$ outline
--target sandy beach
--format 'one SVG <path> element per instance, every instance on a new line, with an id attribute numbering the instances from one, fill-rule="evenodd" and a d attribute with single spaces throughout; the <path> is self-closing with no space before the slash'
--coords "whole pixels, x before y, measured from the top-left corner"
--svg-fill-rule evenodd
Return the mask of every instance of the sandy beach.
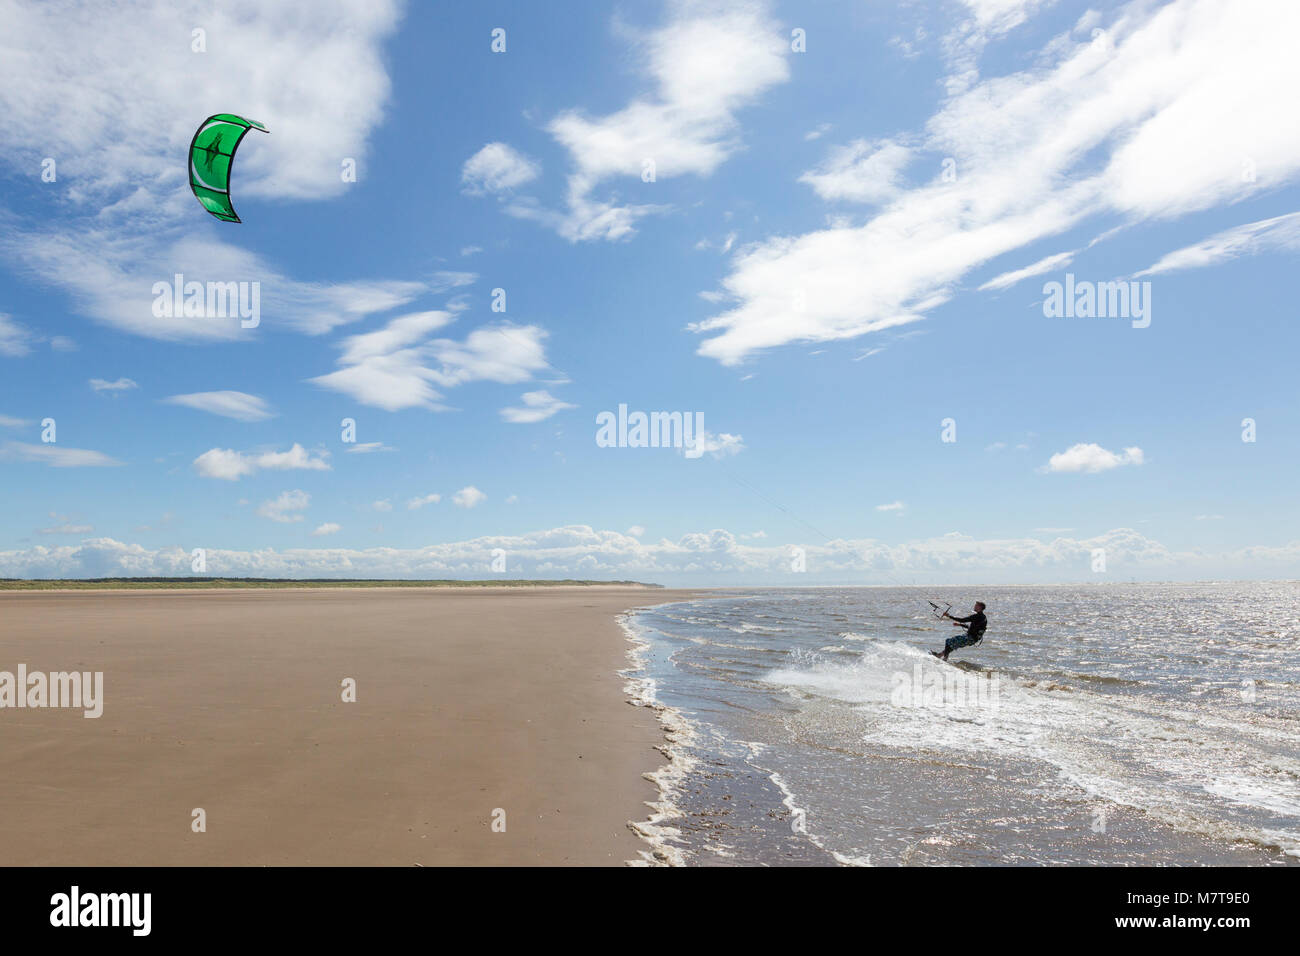
<path id="1" fill-rule="evenodd" d="M 627 665 L 628 644 L 615 616 L 629 608 L 682 599 L 690 592 L 625 587 L 547 588 L 0 593 L 0 672 L 103 671 L 103 715 L 90 720 L 78 709 L 0 708 L 0 862 L 9 865 L 256 865 L 621 864 L 648 847 L 626 825 L 645 818 L 656 788 L 643 775 L 661 764 L 662 734 L 652 711 L 630 705 L 617 672 Z M 207 832 L 192 832 L 195 808 L 204 810 Z M 356 702 L 343 702 L 343 681 L 355 680 Z M 505 832 L 493 832 L 493 813 L 505 810 Z"/>

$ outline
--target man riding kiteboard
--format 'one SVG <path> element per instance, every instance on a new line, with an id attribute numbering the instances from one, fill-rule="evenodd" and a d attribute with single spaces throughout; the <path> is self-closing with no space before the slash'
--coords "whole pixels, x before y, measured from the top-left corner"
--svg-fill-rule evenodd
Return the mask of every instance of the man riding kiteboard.
<path id="1" fill-rule="evenodd" d="M 974 614 L 959 618 L 954 617 L 946 611 L 942 612 L 942 617 L 950 619 L 956 626 L 965 626 L 967 631 L 964 635 L 952 637 L 947 640 L 943 651 L 930 651 L 935 656 L 946 661 L 952 651 L 958 648 L 973 645 L 980 641 L 987 626 L 987 620 L 984 613 L 986 605 L 981 601 L 977 601 L 974 605 Z"/>

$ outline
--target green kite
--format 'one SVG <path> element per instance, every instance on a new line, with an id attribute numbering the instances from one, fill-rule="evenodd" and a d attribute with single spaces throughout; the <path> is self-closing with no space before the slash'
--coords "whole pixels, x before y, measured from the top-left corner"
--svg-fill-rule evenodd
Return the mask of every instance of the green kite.
<path id="1" fill-rule="evenodd" d="M 189 176 L 191 189 L 204 208 L 215 217 L 223 221 L 241 223 L 233 208 L 229 191 L 234 155 L 241 141 L 250 129 L 270 133 L 262 124 L 233 114 L 215 114 L 205 119 L 194 134 L 189 151 Z"/>

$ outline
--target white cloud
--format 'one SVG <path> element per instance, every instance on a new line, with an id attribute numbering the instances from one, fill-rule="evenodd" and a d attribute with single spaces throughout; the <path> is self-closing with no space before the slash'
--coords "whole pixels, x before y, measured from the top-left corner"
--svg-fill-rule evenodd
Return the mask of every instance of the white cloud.
<path id="1" fill-rule="evenodd" d="M 106 391 L 111 392 L 131 390 L 139 387 L 136 382 L 128 378 L 123 377 L 113 381 L 97 378 L 93 378 L 89 380 L 89 384 L 94 391 L 99 392 Z"/>
<path id="2" fill-rule="evenodd" d="M 311 496 L 307 493 L 297 489 L 282 492 L 277 498 L 263 502 L 257 510 L 257 514 L 280 523 L 292 523 L 304 521 L 304 515 L 295 513 L 306 510 L 309 506 Z"/>
<path id="3" fill-rule="evenodd" d="M 37 533 L 43 535 L 58 535 L 67 534 L 72 535 L 93 533 L 94 529 L 93 525 L 77 525 L 67 523 L 57 526 L 38 529 Z"/>
<path id="4" fill-rule="evenodd" d="M 678 1 L 672 5 L 672 18 L 663 26 L 640 38 L 638 50 L 653 89 L 615 113 L 593 118 L 573 109 L 559 114 L 547 127 L 552 136 L 568 149 L 574 168 L 567 179 L 565 211 L 548 210 L 531 197 L 515 200 L 506 207 L 507 213 L 543 223 L 571 241 L 622 239 L 632 234 L 637 220 L 662 208 L 651 204 L 621 205 L 616 198 L 592 198 L 602 182 L 615 177 L 631 178 L 639 186 L 647 160 L 653 161 L 656 180 L 685 175 L 708 176 L 742 146 L 736 114 L 769 88 L 788 79 L 787 48 L 779 26 L 768 16 L 766 3 L 749 0 Z"/>
<path id="5" fill-rule="evenodd" d="M 504 143 L 493 142 L 487 144 L 465 162 L 462 168 L 461 180 L 464 192 L 471 195 L 482 195 L 505 192 L 536 179 L 540 172 L 540 167 L 533 161 Z"/>
<path id="6" fill-rule="evenodd" d="M 327 522 L 318 526 L 311 534 L 316 537 L 321 537 L 334 534 L 341 530 L 341 526 L 337 523 Z"/>
<path id="7" fill-rule="evenodd" d="M 737 454 L 744 449 L 742 436 L 726 433 L 714 433 L 706 430 L 696 437 L 693 446 L 687 450 L 694 458 L 706 453 L 716 458 L 721 458 Z"/>
<path id="8" fill-rule="evenodd" d="M 435 504 L 441 502 L 441 495 L 436 493 L 433 493 L 422 496 L 411 497 L 407 502 L 407 506 L 408 510 L 417 510 L 428 504 Z"/>
<path id="9" fill-rule="evenodd" d="M 1300 251 L 1300 211 L 1285 215 L 1250 223 L 1219 232 L 1200 242 L 1166 254 L 1156 263 L 1135 274 L 1139 277 L 1186 269 L 1207 267 L 1245 255 L 1274 250 Z"/>
<path id="10" fill-rule="evenodd" d="M 331 470 L 325 459 L 329 453 L 323 452 L 314 457 L 298 443 L 294 443 L 290 449 L 284 452 L 247 453 L 228 449 L 213 448 L 196 458 L 192 464 L 199 476 L 235 481 L 242 477 L 264 470 Z"/>
<path id="11" fill-rule="evenodd" d="M 974 15 L 977 26 L 982 30 L 994 35 L 1003 34 L 1024 22 L 1038 9 L 1051 4 L 1055 0 L 961 0 Z"/>
<path id="12" fill-rule="evenodd" d="M 1063 452 L 1053 454 L 1045 467 L 1046 471 L 1054 473 L 1095 473 L 1109 470 L 1126 465 L 1140 465 L 1144 463 L 1144 455 L 1142 449 L 1138 447 L 1125 448 L 1121 454 L 1114 453 L 1094 443 L 1080 443 L 1072 446 Z"/>
<path id="13" fill-rule="evenodd" d="M 0 427 L 23 427 L 31 424 L 31 420 L 22 419 L 5 415 L 0 415 Z"/>
<path id="14" fill-rule="evenodd" d="M 547 333 L 538 326 L 516 326 L 504 323 L 475 329 L 462 341 L 429 338 L 430 333 L 455 319 L 449 312 L 427 312 L 399 317 L 377 331 L 344 338 L 339 370 L 310 379 L 313 383 L 347 395 L 364 404 L 392 411 L 415 407 L 444 411 L 443 394 L 437 388 L 448 389 L 479 380 L 510 384 L 529 380 L 534 374 L 548 367 L 542 342 Z"/>
<path id="15" fill-rule="evenodd" d="M 373 280 L 327 283 L 295 280 L 258 254 L 204 234 L 161 224 L 148 235 L 132 236 L 127 225 L 111 230 L 96 222 L 78 226 L 75 221 L 62 231 L 15 232 L 13 236 L 0 236 L 0 251 L 27 266 L 33 273 L 56 281 L 69 291 L 78 310 L 97 321 L 131 333 L 166 341 L 252 341 L 257 332 L 241 327 L 241 318 L 231 308 L 226 318 L 186 318 L 158 317 L 153 314 L 155 282 L 173 283 L 177 272 L 187 281 L 258 283 L 262 325 L 315 335 L 409 303 L 419 295 L 445 290 L 453 280 L 438 275 L 424 281 Z"/>
<path id="16" fill-rule="evenodd" d="M 0 151 L 23 159 L 57 156 L 60 182 L 67 177 L 72 198 L 131 202 L 142 187 L 155 199 L 174 193 L 193 203 L 186 182 L 173 169 L 175 155 L 185 152 L 196 125 L 194 104 L 208 103 L 212 89 L 221 89 L 221 99 L 267 125 L 273 133 L 240 150 L 237 185 L 240 196 L 305 199 L 339 195 L 347 188 L 339 175 L 339 157 L 364 157 L 367 134 L 381 120 L 389 89 L 382 47 L 399 22 L 399 5 L 381 0 L 336 3 L 324 17 L 315 4 L 286 2 L 273 9 L 255 3 L 225 8 L 191 0 L 155 0 L 113 10 L 111 16 L 70 16 L 62 5 L 32 4 L 8 7 L 0 58 L 0 99 L 7 115 Z M 190 50 L 190 35 L 197 24 L 205 30 L 208 49 L 200 56 Z M 112 143 L 111 161 L 105 162 L 103 144 Z M 134 200 L 148 214 L 149 204 Z M 164 42 L 175 35 L 185 42 Z"/>
<path id="17" fill-rule="evenodd" d="M 499 410 L 503 419 L 512 423 L 535 423 L 549 418 L 561 410 L 575 408 L 579 406 L 563 402 L 543 390 L 524 393 L 521 397 L 525 407 L 507 407 Z"/>
<path id="18" fill-rule="evenodd" d="M 646 529 L 642 526 L 638 525 L 634 525 L 627 530 L 627 534 L 635 538 L 641 538 L 645 533 Z"/>
<path id="19" fill-rule="evenodd" d="M 371 505 L 372 510 L 379 512 L 388 512 L 392 511 L 392 504 L 390 500 L 384 499 L 373 501 Z"/>
<path id="20" fill-rule="evenodd" d="M 1008 288 L 1027 278 L 1055 271 L 1065 267 L 1074 260 L 1075 252 L 1064 252 L 1043 258 L 1030 265 L 1017 270 L 1005 272 L 998 275 L 979 286 L 979 291 L 998 290 Z"/>
<path id="21" fill-rule="evenodd" d="M 261 421 L 274 417 L 274 413 L 264 399 L 254 395 L 237 391 L 226 390 L 175 395 L 162 400 L 166 403 L 178 405 L 241 421 L 250 422 Z"/>
<path id="22" fill-rule="evenodd" d="M 529 380 L 537 373 L 548 368 L 542 341 L 549 334 L 539 326 L 519 326 L 500 324 L 475 329 L 461 342 L 441 338 L 431 343 L 430 352 L 438 364 L 433 379 L 440 385 L 449 388 L 476 381 L 490 381 L 505 384 L 514 384 Z"/>
<path id="23" fill-rule="evenodd" d="M 396 451 L 395 447 L 389 446 L 382 442 L 369 442 L 367 443 L 356 443 L 350 444 L 346 450 L 346 453 L 353 454 L 367 454 L 377 452 L 389 452 Z"/>
<path id="24" fill-rule="evenodd" d="M 902 513 L 907 508 L 904 502 L 897 500 L 891 503 L 877 505 L 875 510 L 882 512 L 895 512 Z"/>
<path id="25" fill-rule="evenodd" d="M 473 508 L 486 499 L 487 495 L 473 486 L 467 486 L 454 494 L 452 500 L 456 506 L 468 509 Z"/>
<path id="26" fill-rule="evenodd" d="M 724 255 L 730 251 L 738 237 L 737 233 L 733 231 L 727 234 L 718 245 L 719 251 Z M 713 248 L 714 244 L 710 239 L 700 239 L 694 246 L 695 249 L 701 251 Z"/>
<path id="27" fill-rule="evenodd" d="M 49 344 L 54 351 L 68 352 L 72 351 L 76 351 L 78 347 L 75 341 L 69 337 L 60 335 L 56 335 L 49 340 Z"/>
<path id="28" fill-rule="evenodd" d="M 0 156 L 19 171 L 39 168 L 42 157 L 56 157 L 62 218 L 57 224 L 33 217 L 6 222 L 0 254 L 72 293 L 79 309 L 100 322 L 159 339 L 247 338 L 237 322 L 160 319 L 151 315 L 152 285 L 181 271 L 190 280 L 262 281 L 265 313 L 295 329 L 318 332 L 409 300 L 425 284 L 380 281 L 327 283 L 293 281 L 253 253 L 213 237 L 231 234 L 201 214 L 176 157 L 184 154 L 204 110 L 236 108 L 272 130 L 245 142 L 239 153 L 234 185 L 235 205 L 245 213 L 253 200 L 316 200 L 334 198 L 348 188 L 338 173 L 341 156 L 365 162 L 369 134 L 383 119 L 389 92 L 384 46 L 398 24 L 400 5 L 394 0 L 337 0 L 323 16 L 318 5 L 304 0 L 214 7 L 197 0 L 147 0 L 102 12 L 56 4 L 6 4 L 0 44 Z M 206 32 L 207 52 L 192 53 L 189 38 L 197 25 Z M 292 205 L 276 204 L 258 212 L 271 217 L 290 216 Z"/>
<path id="29" fill-rule="evenodd" d="M 860 203 L 881 204 L 892 200 L 899 193 L 901 172 L 911 160 L 912 152 L 906 147 L 888 140 L 875 143 L 859 138 L 847 146 L 833 148 L 823 166 L 799 176 L 799 181 L 810 185 L 821 198 L 828 200 L 840 200 Z"/>
<path id="30" fill-rule="evenodd" d="M 65 447 L 52 443 L 32 444 L 10 441 L 0 445 L 0 460 L 6 460 L 45 463 L 53 467 L 104 467 L 121 465 L 123 463 L 97 451 Z"/>
<path id="31" fill-rule="evenodd" d="M 1300 170 L 1300 124 L 1285 121 L 1294 111 L 1290 92 L 1300 81 L 1300 61 L 1290 47 L 1300 28 L 1300 5 L 1248 0 L 1230 6 L 1208 0 L 1174 0 L 1161 6 L 1129 4 L 1100 35 L 1058 36 L 1021 72 L 980 81 L 964 76 L 916 138 L 914 149 L 933 162 L 922 185 L 904 191 L 879 213 L 859 223 L 844 220 L 803 235 L 773 237 L 740 250 L 721 286 L 732 306 L 691 328 L 709 334 L 698 352 L 730 366 L 772 347 L 855 337 L 919 320 L 955 295 L 966 273 L 998 257 L 1062 233 L 1105 213 L 1133 224 L 1171 218 L 1244 200 L 1294 180 Z M 1031 7 L 981 7 L 983 22 L 1000 29 Z M 1254 182 L 1239 175 L 1243 152 L 1256 164 Z M 939 161 L 954 159 L 957 180 L 943 181 Z"/>
<path id="32" fill-rule="evenodd" d="M 511 554 L 511 569 L 523 577 L 617 579 L 705 584 L 782 582 L 889 583 L 888 575 L 906 575 L 934 582 L 1013 583 L 1092 580 L 1091 550 L 1105 547 L 1108 567 L 1114 574 L 1151 580 L 1192 580 L 1223 576 L 1281 577 L 1292 572 L 1300 558 L 1300 543 L 1254 546 L 1221 553 L 1175 552 L 1131 529 L 1119 528 L 1090 538 L 1041 540 L 1035 538 L 979 539 L 957 533 L 889 545 L 873 539 L 837 540 L 821 544 L 798 542 L 806 549 L 808 573 L 789 574 L 789 543 L 754 545 L 722 529 L 689 533 L 674 540 L 642 541 L 629 534 L 577 525 L 513 535 L 489 536 L 416 548 L 207 550 L 208 573 L 232 576 L 356 578 L 489 578 L 493 549 L 502 548 Z M 190 552 L 180 547 L 150 549 L 105 537 L 57 547 L 37 545 L 22 550 L 0 551 L 0 577 L 69 577 L 190 575 Z"/>
<path id="33" fill-rule="evenodd" d="M 19 357 L 29 354 L 31 350 L 29 343 L 33 337 L 28 330 L 13 320 L 11 316 L 0 312 L 0 356 L 13 357 Z"/>
<path id="34" fill-rule="evenodd" d="M 391 320 L 381 329 L 348 337 L 342 342 L 341 370 L 311 379 L 316 384 L 347 395 L 365 404 L 393 411 L 409 407 L 440 408 L 440 394 L 432 387 L 433 371 L 424 365 L 428 351 L 425 341 L 431 332 L 453 321 L 455 316 L 446 311 L 430 311 L 401 316 Z"/>

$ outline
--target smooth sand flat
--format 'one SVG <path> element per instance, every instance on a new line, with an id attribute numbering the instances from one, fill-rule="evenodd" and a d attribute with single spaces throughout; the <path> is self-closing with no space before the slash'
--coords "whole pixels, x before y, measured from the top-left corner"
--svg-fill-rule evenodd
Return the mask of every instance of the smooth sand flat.
<path id="1" fill-rule="evenodd" d="M 641 776 L 659 765 L 663 739 L 653 712 L 630 705 L 616 672 L 627 665 L 628 644 L 614 617 L 624 609 L 687 598 L 688 592 L 628 588 L 476 589 L 0 593 L 0 671 L 104 671 L 104 716 L 86 720 L 78 710 L 0 709 L 0 863 L 8 865 L 265 865 L 620 864 L 647 847 L 626 826 L 644 818 L 655 787 Z M 206 833 L 191 832 L 193 809 L 206 810 Z M 357 702 L 341 700 L 343 678 L 356 680 Z M 496 808 L 505 809 L 506 833 L 492 832 Z"/>

